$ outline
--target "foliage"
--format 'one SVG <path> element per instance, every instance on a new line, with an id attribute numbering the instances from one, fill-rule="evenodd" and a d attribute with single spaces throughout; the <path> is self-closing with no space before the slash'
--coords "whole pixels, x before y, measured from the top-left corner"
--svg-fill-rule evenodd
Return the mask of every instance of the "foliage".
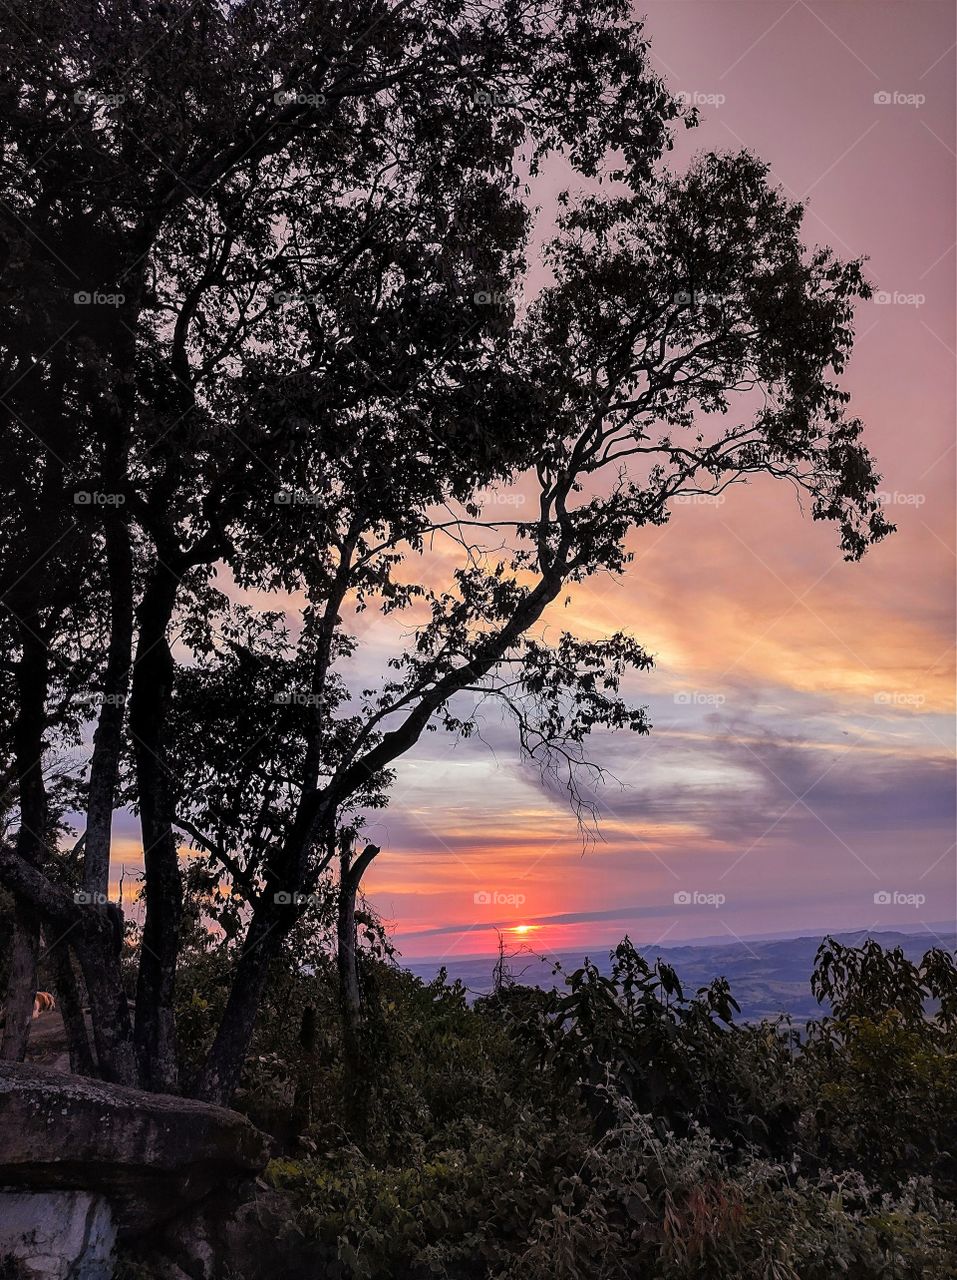
<path id="1" fill-rule="evenodd" d="M 613 1079 L 616 1093 L 629 1097 L 644 1113 L 652 1113 L 680 1130 L 697 1120 L 722 1136 L 763 1145 L 771 1150 L 783 1116 L 772 1114 L 771 1097 L 781 1097 L 780 1112 L 787 1112 L 788 1080 L 793 1068 L 787 1028 L 766 1024 L 759 1029 L 729 1030 L 738 1008 L 725 980 L 719 979 L 688 998 L 674 970 L 660 960 L 651 965 L 625 937 L 612 954 L 609 975 L 590 962 L 565 977 L 565 985 L 542 1003 L 534 1030 L 539 1061 L 568 1085 L 580 1083 L 599 1132 L 610 1120 L 607 1081 Z"/>
<path id="2" fill-rule="evenodd" d="M 650 731 L 646 710 L 631 702 L 633 678 L 652 663 L 640 640 L 624 633 L 585 641 L 554 616 L 576 583 L 629 569 L 635 531 L 666 525 L 677 502 L 765 476 L 790 482 L 816 519 L 830 521 L 849 561 L 891 531 L 877 499 L 879 476 L 840 381 L 853 345 L 855 303 L 871 296 L 861 263 L 803 243 L 803 208 L 772 183 L 769 166 L 746 152 L 700 155 L 680 174 L 666 165 L 674 130 L 696 122 L 653 70 L 644 26 L 624 0 L 440 0 L 332 6 L 308 0 L 181 0 L 45 6 L 38 40 L 33 3 L 11 0 L 0 12 L 4 65 L 0 229 L 6 267 L 0 297 L 0 413 L 12 478 L 0 521 L 4 711 L 0 713 L 0 767 L 17 780 L 17 840 L 0 842 L 0 882 L 69 944 L 83 968 L 102 1075 L 170 1092 L 183 1088 L 178 1026 L 206 1055 L 186 1069 L 191 1092 L 223 1103 L 238 1086 L 270 977 L 348 830 L 388 797 L 395 764 L 429 731 L 473 732 L 461 695 L 501 705 L 517 724 L 517 744 L 587 812 L 593 730 Z M 107 908 L 112 813 L 122 803 L 139 812 L 147 874 L 132 1023 Z M 193 961 L 183 843 L 194 853 L 212 914 L 229 939 L 216 995 L 201 1009 L 177 995 L 177 966 Z M 53 842 L 59 798 L 43 779 L 76 753 L 85 901 L 75 901 Z M 366 618 L 401 614 L 408 627 L 361 682 L 346 677 Z M 570 178 L 551 228 L 534 227 L 530 181 L 548 159 Z M 538 232 L 542 232 L 545 284 L 520 305 Z M 718 991 L 676 1014 L 675 1029 L 720 1012 Z M 521 510 L 495 500 L 512 487 L 530 501 Z"/>
<path id="3" fill-rule="evenodd" d="M 870 1177 L 889 1185 L 909 1174 L 929 1174 L 951 1197 L 957 1189 L 957 1157 L 955 1119 L 957 1115 L 957 971 L 953 955 L 939 948 L 930 949 L 919 963 L 912 963 L 897 947 L 886 951 L 871 939 L 858 948 L 846 948 L 828 938 L 820 950 L 812 984 L 819 999 L 830 998 L 833 1015 L 810 1025 L 803 1059 L 808 1107 L 803 1118 L 808 1143 L 827 1161 L 851 1162 Z"/>
<path id="4" fill-rule="evenodd" d="M 749 1154 L 732 1165 L 708 1132 L 694 1128 L 686 1137 L 659 1133 L 657 1126 L 619 1095 L 617 1119 L 600 1143 L 589 1149 L 580 1172 L 562 1182 L 562 1206 L 535 1227 L 528 1249 L 514 1260 L 502 1275 L 530 1280 L 591 1280 L 600 1276 L 620 1280 L 640 1274 L 662 1280 L 704 1280 L 713 1276 L 757 1280 L 831 1280 L 842 1273 L 864 1280 L 906 1280 L 949 1276 L 957 1247 L 957 1217 L 952 1206 L 941 1202 L 927 1183 L 910 1182 L 898 1196 L 875 1191 L 854 1171 L 808 1178 Z"/>
<path id="5" fill-rule="evenodd" d="M 371 1063 L 365 1085 L 378 1097 L 364 1147 L 349 1138 L 332 1108 L 268 1169 L 268 1183 L 286 1198 L 286 1233 L 306 1251 L 314 1241 L 337 1250 L 344 1276 L 365 1280 L 547 1280 L 834 1280 L 949 1280 L 957 1260 L 957 1210 L 953 1176 L 943 1154 L 957 1128 L 957 1071 L 944 1049 L 950 1017 L 933 1008 L 890 1032 L 875 971 L 898 973 L 897 999 L 909 1006 L 933 982 L 939 997 L 951 959 L 936 952 L 909 968 L 870 943 L 852 952 L 827 939 L 819 953 L 814 990 L 830 989 L 834 1009 L 802 1035 L 785 1024 L 738 1025 L 730 993 L 722 982 L 686 998 L 667 966 L 645 962 L 626 939 L 613 951 L 608 975 L 591 963 L 568 975 L 554 994 L 508 982 L 470 1007 L 461 988 L 440 976 L 429 985 L 396 968 L 384 970 L 377 1000 L 387 1049 Z M 885 1123 L 877 1126 L 878 1101 L 890 1097 Z"/>

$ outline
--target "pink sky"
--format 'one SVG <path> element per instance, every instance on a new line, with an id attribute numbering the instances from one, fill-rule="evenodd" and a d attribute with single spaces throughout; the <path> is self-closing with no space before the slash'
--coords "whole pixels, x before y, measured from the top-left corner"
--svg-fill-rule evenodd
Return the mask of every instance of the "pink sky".
<path id="1" fill-rule="evenodd" d="M 833 531 L 803 518 L 788 491 L 770 483 L 734 491 L 721 507 L 686 507 L 665 527 L 636 537 L 637 561 L 626 581 L 583 588 L 557 624 L 595 635 L 625 625 L 657 658 L 656 670 L 633 681 L 634 697 L 649 704 L 655 728 L 650 738 L 604 738 L 595 753 L 623 782 L 603 792 L 603 840 L 583 853 L 574 819 L 561 798 L 544 793 L 534 770 L 519 765 L 512 732 L 492 717 L 485 726 L 486 746 L 431 734 L 401 767 L 392 806 L 370 829 L 384 853 L 367 878 L 372 901 L 396 926 L 406 956 L 459 956 L 493 949 L 495 923 L 550 951 L 614 942 L 626 931 L 641 942 L 807 928 L 912 927 L 955 920 L 953 785 L 954 497 L 954 15 L 949 3 L 778 3 L 774 0 L 664 0 L 644 6 L 656 64 L 672 85 L 701 104 L 702 127 L 678 138 L 677 167 L 697 149 L 748 147 L 771 163 L 776 180 L 795 197 L 810 199 L 805 239 L 869 258 L 870 279 L 893 300 L 860 307 L 857 346 L 846 381 L 882 468 L 898 534 L 854 566 L 841 561 Z"/>
<path id="2" fill-rule="evenodd" d="M 455 957 L 492 951 L 496 925 L 546 951 L 595 949 L 628 933 L 640 943 L 773 932 L 954 923 L 957 908 L 953 798 L 954 490 L 954 12 L 947 1 L 661 0 L 646 7 L 654 58 L 672 87 L 701 105 L 702 127 L 679 136 L 673 163 L 680 168 L 697 149 L 747 147 L 771 163 L 775 179 L 796 198 L 809 199 L 805 238 L 869 260 L 869 275 L 883 299 L 860 306 L 856 349 L 846 380 L 883 473 L 896 535 L 853 566 L 841 560 L 835 531 L 803 517 L 788 487 L 766 482 L 729 491 L 723 504 L 680 507 L 668 526 L 635 536 L 636 561 L 625 581 L 596 580 L 548 619 L 551 632 L 568 627 L 587 637 L 627 628 L 656 658 L 656 669 L 633 680 L 630 693 L 651 708 L 652 736 L 604 736 L 591 752 L 619 779 L 601 792 L 601 840 L 586 850 L 565 800 L 543 789 L 536 770 L 519 762 L 514 732 L 489 714 L 480 740 L 457 744 L 444 733 L 428 734 L 400 765 L 391 807 L 370 817 L 369 834 L 384 850 L 365 881 L 373 903 L 391 923 L 406 957 Z M 363 614 L 360 671 L 372 674 L 403 641 L 394 624 Z M 116 866 L 138 867 L 140 842 L 129 814 L 118 819 Z M 535 187 L 545 212 L 568 177 L 555 171 Z"/>

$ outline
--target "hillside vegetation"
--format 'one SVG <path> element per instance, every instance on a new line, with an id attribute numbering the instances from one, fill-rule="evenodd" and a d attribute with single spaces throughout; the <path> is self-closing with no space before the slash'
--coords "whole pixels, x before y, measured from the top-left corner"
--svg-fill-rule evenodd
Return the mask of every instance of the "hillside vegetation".
<path id="1" fill-rule="evenodd" d="M 851 948 L 827 938 L 818 953 L 811 987 L 831 1011 L 797 1032 L 786 1019 L 739 1026 L 733 993 L 724 979 L 689 994 L 666 963 L 648 964 L 626 938 L 613 952 L 610 975 L 587 962 L 552 992 L 521 986 L 501 964 L 494 992 L 469 1006 L 461 983 L 424 982 L 394 964 L 384 935 L 369 916 L 361 965 L 367 1021 L 353 1067 L 340 1035 L 334 967 L 318 945 L 305 974 L 299 961 L 277 966 L 238 1103 L 279 1142 L 258 1194 L 280 1221 L 281 1246 L 342 1280 L 546 1280 L 835 1280 L 943 1280 L 957 1273 L 957 973 L 951 953 L 931 949 L 918 964 L 872 940 Z M 204 946 L 194 952 L 180 984 L 180 1020 L 197 1063 L 216 1019 L 217 970 L 226 957 Z"/>

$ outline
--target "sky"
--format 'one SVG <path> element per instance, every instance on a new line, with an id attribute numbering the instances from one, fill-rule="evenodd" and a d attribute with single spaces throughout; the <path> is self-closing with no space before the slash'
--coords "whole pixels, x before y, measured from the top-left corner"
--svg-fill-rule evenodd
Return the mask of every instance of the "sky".
<path id="1" fill-rule="evenodd" d="M 660 0 L 643 6 L 656 68 L 702 112 L 702 126 L 679 137 L 671 163 L 680 168 L 697 149 L 751 149 L 771 164 L 774 179 L 795 198 L 808 199 L 805 240 L 829 244 L 846 257 L 866 255 L 877 298 L 858 309 L 856 350 L 844 381 L 880 466 L 895 534 L 855 565 L 841 560 L 834 530 L 802 515 L 789 491 L 771 482 L 732 489 L 723 503 L 682 506 L 665 528 L 642 531 L 633 543 L 636 561 L 623 581 L 600 580 L 576 591 L 571 607 L 548 621 L 591 638 L 624 627 L 655 655 L 656 668 L 633 679 L 628 692 L 650 708 L 651 736 L 604 735 L 590 752 L 617 778 L 602 790 L 599 838 L 586 847 L 566 801 L 543 787 L 535 768 L 520 763 L 513 732 L 489 712 L 480 743 L 430 733 L 400 766 L 390 809 L 372 819 L 369 836 L 384 849 L 364 881 L 372 902 L 393 925 L 404 956 L 450 958 L 493 951 L 497 932 L 545 952 L 596 949 L 628 934 L 643 943 L 800 930 L 934 927 L 954 921 L 957 910 L 953 771 L 954 519 L 954 12 L 947 1 Z M 567 175 L 556 172 L 534 191 L 545 207 Z"/>
<path id="2" fill-rule="evenodd" d="M 399 764 L 390 809 L 369 816 L 368 836 L 383 848 L 363 884 L 406 958 L 446 959 L 491 953 L 502 935 L 542 952 L 595 951 L 628 935 L 641 944 L 798 931 L 952 927 L 957 916 L 957 857 L 954 845 L 954 295 L 954 10 L 948 0 L 655 0 L 643 6 L 657 70 L 702 113 L 701 128 L 680 134 L 670 162 L 680 169 L 697 150 L 749 148 L 771 164 L 773 179 L 796 199 L 807 199 L 806 242 L 831 245 L 846 258 L 864 255 L 877 297 L 858 308 L 856 349 L 844 381 L 884 477 L 882 491 L 898 532 L 854 565 L 842 561 L 835 530 L 803 515 L 789 487 L 768 480 L 730 490 L 721 501 L 679 506 L 666 527 L 640 531 L 631 542 L 636 560 L 623 579 L 600 578 L 574 590 L 570 605 L 546 617 L 546 635 L 568 628 L 587 639 L 626 629 L 655 657 L 655 668 L 630 680 L 627 693 L 650 710 L 651 735 L 603 734 L 589 751 L 608 771 L 597 836 L 586 844 L 565 798 L 544 786 L 536 768 L 520 761 L 515 733 L 492 712 L 482 712 L 481 735 L 466 742 L 430 733 Z M 404 641 L 393 623 L 375 623 L 365 614 L 360 669 L 372 672 Z M 117 822 L 116 866 L 138 867 L 139 839 L 130 814 Z M 534 188 L 545 221 L 567 173 L 555 167 Z"/>

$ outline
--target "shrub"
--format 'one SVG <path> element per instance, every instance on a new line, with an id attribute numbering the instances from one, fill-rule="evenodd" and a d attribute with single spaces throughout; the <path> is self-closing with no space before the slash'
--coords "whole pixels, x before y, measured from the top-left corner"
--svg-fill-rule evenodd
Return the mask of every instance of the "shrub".
<path id="1" fill-rule="evenodd" d="M 268 1170 L 268 1183 L 287 1205 L 285 1233 L 334 1251 L 348 1280 L 737 1280 L 949 1280 L 957 1271 L 952 1140 L 957 1130 L 952 963 L 934 952 L 910 967 L 896 954 L 822 946 L 814 988 L 832 1009 L 800 1035 L 786 1020 L 738 1026 L 732 995 L 722 980 L 687 997 L 668 966 L 647 964 L 626 939 L 614 952 L 609 975 L 586 963 L 552 993 L 504 982 L 471 1008 L 460 984 L 426 983 L 373 957 L 366 957 L 366 1053 L 359 1082 L 368 1103 L 360 1142 L 350 1133 L 341 1091 L 325 1086 L 309 1127 Z M 326 1085 L 341 1065 L 334 1049 L 318 1068 Z"/>

